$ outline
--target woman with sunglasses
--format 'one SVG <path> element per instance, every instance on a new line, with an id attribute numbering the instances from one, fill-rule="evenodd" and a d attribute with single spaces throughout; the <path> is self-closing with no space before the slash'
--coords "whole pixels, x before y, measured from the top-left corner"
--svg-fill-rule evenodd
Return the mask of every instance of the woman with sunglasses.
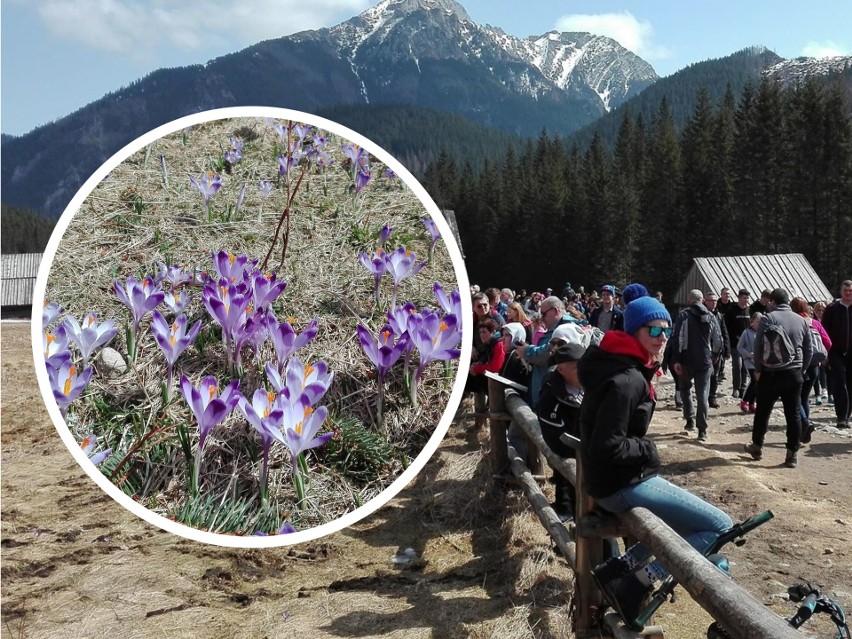
<path id="1" fill-rule="evenodd" d="M 671 333 L 671 318 L 665 307 L 655 298 L 644 296 L 630 302 L 624 311 L 624 330 L 613 330 L 606 333 L 599 346 L 591 346 L 578 364 L 579 377 L 585 392 L 580 418 L 581 444 L 585 489 L 598 505 L 611 512 L 620 513 L 634 507 L 647 508 L 670 526 L 695 548 L 702 552 L 734 523 L 727 514 L 659 476 L 660 462 L 655 444 L 647 435 L 656 402 L 652 381 L 659 367 L 664 348 Z M 610 559 L 593 569 L 593 575 L 608 601 L 630 627 L 641 631 L 642 625 L 637 620 L 646 596 L 652 591 L 654 582 L 665 578 L 668 573 L 658 562 L 649 563 L 651 552 L 638 543 L 628 549 L 624 555 Z"/>

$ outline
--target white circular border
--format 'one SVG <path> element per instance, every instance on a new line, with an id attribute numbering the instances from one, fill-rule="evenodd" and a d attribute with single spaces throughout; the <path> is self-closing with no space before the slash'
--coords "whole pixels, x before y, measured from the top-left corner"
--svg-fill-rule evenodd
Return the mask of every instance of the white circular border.
<path id="1" fill-rule="evenodd" d="M 387 152 L 363 136 L 337 123 L 315 115 L 288 109 L 269 107 L 232 107 L 206 111 L 181 118 L 156 128 L 123 147 L 90 176 L 73 198 L 59 219 L 45 249 L 34 288 L 31 327 L 33 354 L 37 378 L 43 399 L 56 430 L 80 466 L 114 500 L 139 517 L 164 530 L 193 540 L 226 547 L 249 548 L 279 547 L 309 541 L 340 530 L 359 521 L 383 506 L 410 482 L 432 456 L 444 437 L 461 401 L 470 363 L 472 336 L 469 319 L 472 315 L 468 278 L 461 253 L 448 224 L 439 209 L 424 188 L 402 164 Z M 51 390 L 42 352 L 42 312 L 48 276 L 61 239 L 75 214 L 92 191 L 111 171 L 135 152 L 162 137 L 190 126 L 210 121 L 241 117 L 267 117 L 311 124 L 362 146 L 393 170 L 414 193 L 437 224 L 453 263 L 461 297 L 463 334 L 458 370 L 449 401 L 435 432 L 413 462 L 391 485 L 364 505 L 327 524 L 285 535 L 253 536 L 226 535 L 198 530 L 154 513 L 124 493 L 91 463 L 65 424 Z"/>

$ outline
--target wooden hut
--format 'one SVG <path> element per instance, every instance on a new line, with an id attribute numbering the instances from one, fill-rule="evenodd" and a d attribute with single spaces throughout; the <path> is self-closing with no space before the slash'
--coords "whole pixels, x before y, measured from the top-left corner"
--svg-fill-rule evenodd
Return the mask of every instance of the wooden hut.
<path id="1" fill-rule="evenodd" d="M 730 288 L 732 298 L 736 298 L 738 290 L 743 288 L 748 289 L 754 299 L 759 298 L 763 289 L 785 288 L 794 297 L 799 296 L 811 303 L 822 300 L 828 301 L 834 298 L 802 253 L 791 254 L 693 258 L 694 262 L 676 293 L 673 302 L 679 305 L 688 305 L 688 291 L 698 289 L 705 293 L 712 291 L 719 293 L 723 287 Z"/>
<path id="2" fill-rule="evenodd" d="M 6 318 L 15 317 L 19 318 L 24 317 L 29 318 L 33 299 L 33 294 L 35 283 L 43 253 L 27 253 L 25 254 L 2 254 L 2 289 L 0 289 L 0 297 L 2 301 L 0 312 L 0 317 Z"/>

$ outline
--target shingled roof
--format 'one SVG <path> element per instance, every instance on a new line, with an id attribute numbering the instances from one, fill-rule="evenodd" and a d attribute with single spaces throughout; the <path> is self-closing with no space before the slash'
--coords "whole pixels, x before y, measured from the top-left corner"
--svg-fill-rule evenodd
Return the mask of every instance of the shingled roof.
<path id="1" fill-rule="evenodd" d="M 811 303 L 822 300 L 832 300 L 833 296 L 802 253 L 789 254 L 719 257 L 704 257 L 694 258 L 694 262 L 674 297 L 674 304 L 687 305 L 689 290 L 698 289 L 706 293 L 710 291 L 720 292 L 723 287 L 729 288 L 734 298 L 740 288 L 747 288 L 754 299 L 760 296 L 760 292 L 765 289 L 784 288 L 794 297 L 799 296 Z"/>
<path id="2" fill-rule="evenodd" d="M 38 271 L 43 253 L 27 253 L 25 254 L 2 254 L 2 261 L 2 307 L 17 306 L 28 306 L 32 304 L 33 292 Z"/>

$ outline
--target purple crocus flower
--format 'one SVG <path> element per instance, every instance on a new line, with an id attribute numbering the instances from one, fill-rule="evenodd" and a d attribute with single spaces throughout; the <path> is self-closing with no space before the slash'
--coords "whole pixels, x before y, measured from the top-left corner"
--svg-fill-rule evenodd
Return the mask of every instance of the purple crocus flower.
<path id="1" fill-rule="evenodd" d="M 265 501 L 267 496 L 267 485 L 269 454 L 272 444 L 277 440 L 275 433 L 280 433 L 283 423 L 283 402 L 279 397 L 277 393 L 267 392 L 263 389 L 257 389 L 253 395 L 251 401 L 241 395 L 238 399 L 238 407 L 246 419 L 254 428 L 260 437 L 262 448 L 262 462 L 260 476 L 260 488 L 262 500 Z"/>
<path id="2" fill-rule="evenodd" d="M 247 279 L 245 274 L 256 266 L 258 260 L 249 261 L 248 256 L 243 254 L 238 255 L 222 250 L 211 254 L 214 267 L 219 277 L 226 280 L 230 283 L 240 283 Z"/>
<path id="3" fill-rule="evenodd" d="M 117 279 L 114 283 L 114 290 L 120 301 L 130 309 L 133 322 L 133 331 L 137 332 L 140 324 L 145 315 L 156 307 L 163 301 L 165 294 L 160 288 L 160 286 L 155 284 L 151 278 L 144 278 L 141 282 L 130 275 L 123 286 Z"/>
<path id="4" fill-rule="evenodd" d="M 234 380 L 220 392 L 219 385 L 214 376 L 206 376 L 198 387 L 194 386 L 184 374 L 180 381 L 181 391 L 195 418 L 199 429 L 199 442 L 196 450 L 194 474 L 192 483 L 193 490 L 197 491 L 199 473 L 205 444 L 212 429 L 230 414 L 239 401 L 239 379 Z"/>
<path id="5" fill-rule="evenodd" d="M 268 334 L 266 319 L 266 312 L 262 310 L 250 316 L 247 314 L 243 323 L 236 325 L 234 336 L 234 347 L 235 363 L 240 370 L 242 366 L 241 356 L 243 348 L 250 346 L 258 359 L 260 347 L 267 338 Z"/>
<path id="6" fill-rule="evenodd" d="M 384 380 L 389 370 L 399 359 L 406 350 L 409 338 L 407 332 L 397 337 L 389 325 L 384 325 L 375 339 L 368 329 L 359 324 L 356 329 L 359 341 L 367 356 L 377 369 L 378 376 L 377 421 L 381 425 L 383 417 Z"/>
<path id="7" fill-rule="evenodd" d="M 431 236 L 431 242 L 428 253 L 428 260 L 431 261 L 435 245 L 441 237 L 441 234 L 434 220 L 426 214 L 422 219 L 424 226 Z"/>
<path id="8" fill-rule="evenodd" d="M 222 180 L 220 175 L 209 172 L 203 175 L 197 180 L 191 175 L 189 179 L 192 184 L 203 196 L 203 206 L 206 214 L 209 210 L 209 202 L 212 197 L 222 186 Z"/>
<path id="9" fill-rule="evenodd" d="M 286 373 L 282 376 L 271 362 L 267 363 L 265 369 L 268 378 L 273 387 L 279 392 L 284 392 L 287 398 L 297 397 L 303 394 L 307 395 L 311 401 L 311 405 L 315 405 L 328 390 L 335 374 L 328 370 L 328 365 L 323 361 L 318 361 L 313 364 L 304 365 L 298 357 L 292 357 L 287 364 Z"/>
<path id="10" fill-rule="evenodd" d="M 64 325 L 60 324 L 51 332 L 43 332 L 43 349 L 45 362 L 57 369 L 64 363 L 70 359 L 71 354 L 68 348 L 68 339 L 67 332 Z"/>
<path id="11" fill-rule="evenodd" d="M 65 417 L 68 406 L 79 397 L 88 384 L 93 373 L 93 367 L 88 367 L 79 374 L 77 367 L 70 361 L 66 361 L 57 369 L 52 366 L 46 366 L 53 394 L 63 417 Z"/>
<path id="12" fill-rule="evenodd" d="M 273 189 L 273 185 L 271 182 L 264 180 L 260 180 L 258 183 L 258 189 L 261 195 L 262 199 L 266 199 L 269 195 Z"/>
<path id="13" fill-rule="evenodd" d="M 287 175 L 291 169 L 298 165 L 302 158 L 304 152 L 300 149 L 296 149 L 287 155 L 279 155 L 277 159 L 279 166 L 279 175 Z"/>
<path id="14" fill-rule="evenodd" d="M 356 171 L 355 178 L 355 193 L 360 192 L 367 184 L 371 178 L 371 173 L 369 167 L 360 167 L 360 165 Z"/>
<path id="15" fill-rule="evenodd" d="M 330 168 L 333 164 L 333 159 L 329 151 L 322 150 L 318 152 L 316 156 L 316 164 L 317 168 L 322 169 Z"/>
<path id="16" fill-rule="evenodd" d="M 193 273 L 187 270 L 181 266 L 176 264 L 167 267 L 164 262 L 157 261 L 158 273 L 154 276 L 153 281 L 156 284 L 166 281 L 170 283 L 172 289 L 176 288 L 182 284 L 188 284 L 193 282 Z"/>
<path id="17" fill-rule="evenodd" d="M 385 253 L 384 256 L 387 271 L 393 279 L 393 290 L 391 302 L 390 306 L 395 306 L 398 288 L 400 283 L 405 279 L 416 274 L 425 266 L 426 262 L 417 263 L 417 257 L 415 251 L 407 250 L 403 247 L 400 247 L 391 253 Z"/>
<path id="18" fill-rule="evenodd" d="M 258 310 L 264 310 L 269 308 L 270 304 L 278 298 L 284 290 L 287 285 L 285 280 L 278 281 L 275 273 L 268 273 L 264 274 L 256 270 L 252 272 L 250 279 L 251 281 L 252 296 L 254 308 Z"/>
<path id="19" fill-rule="evenodd" d="M 124 286 L 118 280 L 114 281 L 114 290 L 120 301 L 130 309 L 132 320 L 131 325 L 126 332 L 126 337 L 128 353 L 128 358 L 131 363 L 135 361 L 137 348 L 137 341 L 140 324 L 145 315 L 159 305 L 165 297 L 165 293 L 161 290 L 159 284 L 154 284 L 152 279 L 146 277 L 140 283 L 134 276 L 128 277 Z"/>
<path id="20" fill-rule="evenodd" d="M 110 448 L 99 452 L 95 452 L 97 444 L 97 437 L 93 434 L 86 437 L 80 444 L 83 451 L 94 465 L 98 466 L 106 460 L 112 452 Z"/>
<path id="21" fill-rule="evenodd" d="M 84 367 L 88 366 L 90 356 L 95 349 L 108 343 L 114 338 L 118 331 L 112 319 L 107 319 L 99 324 L 95 313 L 88 313 L 83 320 L 82 325 L 72 316 L 65 317 L 64 323 L 69 339 L 76 344 L 81 353 Z"/>
<path id="22" fill-rule="evenodd" d="M 154 310 L 152 317 L 151 328 L 156 341 L 163 352 L 167 362 L 167 377 L 165 383 L 165 399 L 167 404 L 171 399 L 171 391 L 174 365 L 177 359 L 196 338 L 201 328 L 201 320 L 199 320 L 187 331 L 187 319 L 186 315 L 179 315 L 170 325 L 160 312 Z"/>
<path id="23" fill-rule="evenodd" d="M 229 365 L 233 364 L 236 358 L 235 341 L 238 328 L 245 323 L 247 310 L 251 303 L 251 294 L 247 285 L 241 282 L 237 284 L 230 283 L 225 279 L 221 279 L 218 284 L 208 283 L 202 291 L 203 304 L 214 321 L 221 326 Z"/>
<path id="24" fill-rule="evenodd" d="M 267 317 L 267 328 L 275 349 L 279 372 L 284 372 L 286 362 L 294 352 L 312 340 L 318 333 L 317 320 L 315 316 L 304 331 L 297 335 L 289 321 L 279 322 L 270 313 Z"/>
<path id="25" fill-rule="evenodd" d="M 297 532 L 296 528 L 292 524 L 288 522 L 284 522 L 275 534 L 278 535 L 289 534 Z M 262 531 L 257 531 L 252 534 L 252 536 L 268 536 L 266 532 Z"/>
<path id="26" fill-rule="evenodd" d="M 47 326 L 56 320 L 63 310 L 59 304 L 55 302 L 49 302 L 45 300 L 43 307 L 42 318 L 42 323 L 45 328 Z"/>
<path id="27" fill-rule="evenodd" d="M 395 335 L 390 325 L 385 325 L 379 332 L 378 337 L 374 337 L 367 328 L 359 324 L 356 330 L 359 341 L 367 356 L 377 368 L 379 379 L 383 380 L 390 369 L 399 359 L 407 345 L 408 337 L 403 335 L 394 340 Z"/>
<path id="28" fill-rule="evenodd" d="M 230 147 L 224 154 L 225 162 L 232 165 L 238 163 L 242 158 L 242 154 L 243 142 L 237 137 L 230 137 Z"/>
<path id="29" fill-rule="evenodd" d="M 392 232 L 393 228 L 388 225 L 390 224 L 385 224 L 382 228 L 380 232 L 379 243 L 380 247 L 384 247 Z"/>
<path id="30" fill-rule="evenodd" d="M 452 314 L 459 318 L 463 316 L 461 304 L 461 298 L 459 290 L 455 289 L 448 297 L 440 284 L 436 282 L 433 287 L 433 290 L 437 301 L 446 314 Z"/>
<path id="31" fill-rule="evenodd" d="M 365 252 L 359 252 L 359 261 L 373 274 L 374 280 L 374 295 L 377 306 L 379 303 L 379 299 L 381 278 L 387 269 L 387 265 L 384 258 L 384 251 L 379 247 L 371 257 Z"/>
<path id="32" fill-rule="evenodd" d="M 293 131 L 297 137 L 300 142 L 304 140 L 311 132 L 312 128 L 310 125 L 304 124 L 297 124 L 293 127 Z"/>
<path id="33" fill-rule="evenodd" d="M 327 409 L 324 405 L 313 410 L 308 396 L 304 394 L 294 400 L 283 402 L 284 413 L 282 430 L 273 434 L 276 438 L 287 446 L 291 453 L 292 470 L 297 487 L 297 492 L 302 493 L 300 489 L 302 482 L 299 469 L 298 457 L 304 451 L 324 445 L 333 437 L 333 432 L 317 435 L 327 417 Z"/>
<path id="34" fill-rule="evenodd" d="M 422 377 L 423 370 L 431 361 L 457 359 L 461 352 L 456 348 L 462 337 L 457 317 L 453 315 L 447 315 L 442 318 L 436 313 L 427 313 L 414 322 L 415 326 L 409 326 L 409 333 L 419 353 L 418 377 Z"/>
<path id="35" fill-rule="evenodd" d="M 383 177 L 390 180 L 398 179 L 398 177 L 396 173 L 391 169 L 390 168 L 386 168 L 383 173 Z"/>
<path id="36" fill-rule="evenodd" d="M 179 291 L 173 289 L 165 294 L 163 302 L 164 306 L 172 313 L 177 315 L 183 312 L 188 306 L 192 299 L 186 289 L 182 289 Z"/>

